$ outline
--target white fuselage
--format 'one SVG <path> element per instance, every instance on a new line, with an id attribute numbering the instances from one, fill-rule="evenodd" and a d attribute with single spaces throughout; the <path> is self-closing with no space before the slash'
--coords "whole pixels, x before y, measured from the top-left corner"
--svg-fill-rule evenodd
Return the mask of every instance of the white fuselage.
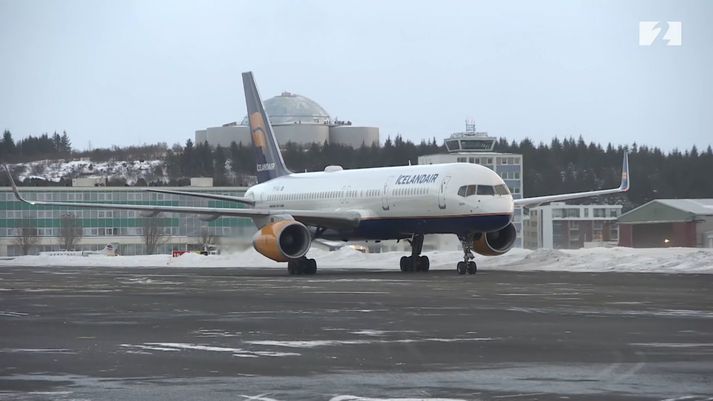
<path id="1" fill-rule="evenodd" d="M 509 224 L 513 211 L 513 199 L 509 193 L 461 196 L 458 192 L 463 186 L 476 186 L 493 187 L 506 185 L 494 171 L 480 165 L 463 163 L 448 164 L 403 166 L 347 170 L 329 167 L 323 172 L 297 173 L 279 177 L 252 187 L 247 191 L 246 196 L 256 201 L 255 207 L 274 210 L 287 209 L 333 211 L 350 211 L 359 213 L 363 222 L 381 221 L 378 232 L 354 236 L 367 237 L 390 238 L 412 230 L 411 225 L 418 223 L 416 228 L 424 233 L 462 233 L 465 223 L 471 232 L 494 231 L 493 225 L 506 225 L 491 222 L 482 227 L 477 226 L 486 216 L 500 216 L 500 222 L 506 217 Z M 466 224 L 465 219 L 473 220 Z"/>

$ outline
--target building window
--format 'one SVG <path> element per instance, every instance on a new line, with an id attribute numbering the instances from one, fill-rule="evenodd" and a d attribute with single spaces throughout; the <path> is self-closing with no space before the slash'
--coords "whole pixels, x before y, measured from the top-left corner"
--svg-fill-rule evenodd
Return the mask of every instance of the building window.
<path id="1" fill-rule="evenodd" d="M 566 217 L 571 218 L 578 218 L 580 217 L 580 213 L 579 209 L 568 208 L 567 210 L 566 208 Z"/>
<path id="2" fill-rule="evenodd" d="M 465 157 L 458 157 L 456 162 L 463 163 L 467 162 L 467 158 Z"/>

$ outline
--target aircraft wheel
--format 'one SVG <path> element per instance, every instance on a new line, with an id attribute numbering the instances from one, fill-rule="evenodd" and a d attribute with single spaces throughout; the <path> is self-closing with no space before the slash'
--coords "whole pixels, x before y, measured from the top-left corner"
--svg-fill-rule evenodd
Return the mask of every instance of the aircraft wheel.
<path id="1" fill-rule="evenodd" d="M 316 261 L 315 259 L 306 259 L 305 262 L 305 273 L 311 275 L 312 275 L 316 274 L 317 270 L 317 266 Z"/>
<path id="2" fill-rule="evenodd" d="M 463 261 L 457 263 L 457 270 L 458 274 L 462 275 L 466 273 L 466 266 L 465 262 L 461 262 Z"/>
<path id="3" fill-rule="evenodd" d="M 294 261 L 290 260 L 292 261 L 288 261 L 288 267 L 287 267 L 289 275 L 294 275 L 299 274 L 300 269 L 299 262 L 300 261 Z"/>
<path id="4" fill-rule="evenodd" d="M 425 256 L 420 256 L 418 259 L 419 271 L 426 272 L 428 272 L 430 268 L 430 262 L 428 257 L 424 255 Z"/>
<path id="5" fill-rule="evenodd" d="M 469 261 L 467 266 L 467 270 L 468 274 L 476 274 L 477 270 L 477 266 L 475 262 L 473 261 Z"/>
<path id="6" fill-rule="evenodd" d="M 408 258 L 407 256 L 406 267 L 406 271 L 409 272 L 413 272 L 418 271 L 417 260 L 410 256 Z"/>
<path id="7" fill-rule="evenodd" d="M 403 272 L 407 272 L 408 257 L 404 256 L 402 256 L 400 260 L 400 270 Z"/>

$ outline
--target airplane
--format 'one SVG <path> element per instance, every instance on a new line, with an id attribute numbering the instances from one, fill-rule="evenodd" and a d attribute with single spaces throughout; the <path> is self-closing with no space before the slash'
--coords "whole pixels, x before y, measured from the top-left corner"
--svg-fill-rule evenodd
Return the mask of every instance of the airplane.
<path id="1" fill-rule="evenodd" d="M 34 201 L 24 200 L 6 167 L 17 200 L 33 205 L 39 205 L 140 211 L 145 216 L 154 216 L 162 212 L 196 214 L 209 221 L 224 216 L 251 218 L 258 229 L 253 238 L 253 246 L 261 255 L 278 262 L 287 262 L 288 274 L 316 274 L 316 261 L 306 256 L 314 240 L 407 240 L 411 246 L 411 254 L 400 259 L 400 269 L 404 272 L 428 272 L 430 267 L 429 258 L 421 253 L 425 234 L 456 234 L 463 248 L 463 260 L 456 264 L 457 274 L 475 274 L 477 270 L 473 252 L 487 256 L 501 255 L 511 250 L 516 238 L 516 230 L 512 223 L 514 207 L 542 204 L 548 202 L 618 193 L 629 190 L 628 154 L 624 154 L 621 182 L 618 188 L 518 199 L 514 199 L 501 177 L 490 169 L 477 164 L 459 163 L 371 168 L 345 170 L 340 166 L 328 166 L 320 172 L 292 173 L 286 166 L 251 72 L 242 73 L 252 143 L 256 157 L 257 184 L 249 188 L 243 197 L 146 188 L 146 191 L 235 202 L 243 207 L 223 208 Z"/>

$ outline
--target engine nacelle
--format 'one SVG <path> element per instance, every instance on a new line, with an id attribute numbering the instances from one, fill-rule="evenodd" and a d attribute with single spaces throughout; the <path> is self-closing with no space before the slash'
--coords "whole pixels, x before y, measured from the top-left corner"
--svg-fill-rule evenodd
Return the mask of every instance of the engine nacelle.
<path id="1" fill-rule="evenodd" d="M 511 222 L 510 224 L 500 230 L 494 232 L 482 233 L 473 241 L 473 249 L 476 253 L 487 256 L 494 256 L 501 255 L 509 251 L 512 247 L 516 239 L 517 231 Z"/>
<path id="2" fill-rule="evenodd" d="M 293 220 L 282 220 L 267 225 L 261 228 L 253 237 L 253 245 L 256 250 L 263 255 L 277 262 L 286 262 L 292 259 L 296 259 L 305 255 L 309 249 L 311 244 L 311 235 L 307 227 L 303 224 Z"/>

